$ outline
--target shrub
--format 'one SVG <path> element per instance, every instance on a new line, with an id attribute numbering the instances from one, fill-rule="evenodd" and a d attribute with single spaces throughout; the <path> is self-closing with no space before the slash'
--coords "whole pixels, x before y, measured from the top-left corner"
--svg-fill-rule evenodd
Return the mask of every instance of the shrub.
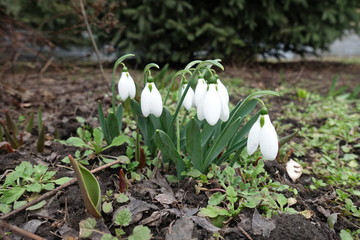
<path id="1" fill-rule="evenodd" d="M 278 56 L 281 50 L 286 51 L 290 50 L 300 54 L 310 52 L 314 53 L 314 49 L 326 49 L 333 40 L 344 35 L 345 30 L 359 30 L 360 14 L 359 10 L 360 2 L 356 0 L 321 1 L 299 0 L 262 0 L 250 1 L 240 0 L 218 1 L 197 1 L 191 0 L 181 1 L 171 0 L 163 1 L 149 0 L 145 1 L 139 0 L 127 1 L 127 7 L 122 9 L 119 21 L 126 26 L 118 46 L 125 51 L 136 52 L 144 61 L 149 60 L 160 62 L 168 60 L 175 62 L 182 62 L 201 57 L 208 58 L 219 58 L 230 60 L 248 59 L 258 53 Z"/>
<path id="2" fill-rule="evenodd" d="M 360 14 L 360 0 L 332 0 L 322 1 L 300 0 L 252 0 L 204 1 L 186 0 L 182 1 L 170 0 L 163 1 L 149 0 L 127 0 L 117 1 L 85 0 L 88 18 L 99 43 L 103 45 L 111 42 L 121 53 L 130 52 L 136 53 L 140 62 L 154 61 L 160 63 L 168 62 L 185 63 L 192 59 L 204 58 L 208 59 L 220 58 L 228 61 L 247 60 L 252 58 L 257 54 L 279 56 L 285 51 L 292 51 L 301 55 L 308 52 L 315 53 L 315 49 L 326 49 L 331 42 L 350 31 L 359 32 Z M 80 34 L 86 30 L 77 1 L 54 1 L 34 0 L 24 1 L 2 0 L 0 4 L 7 14 L 22 22 L 27 24 L 38 30 L 57 45 L 90 45 L 88 39 Z"/>

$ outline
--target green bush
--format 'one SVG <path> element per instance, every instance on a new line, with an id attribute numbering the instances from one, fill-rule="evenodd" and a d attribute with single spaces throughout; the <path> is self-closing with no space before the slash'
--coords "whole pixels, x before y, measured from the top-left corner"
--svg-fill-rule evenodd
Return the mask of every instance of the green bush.
<path id="1" fill-rule="evenodd" d="M 154 60 L 158 62 L 168 61 L 183 62 L 199 57 L 210 58 L 221 58 L 229 61 L 252 58 L 256 53 L 263 54 L 278 55 L 280 50 L 286 51 L 290 50 L 300 54 L 317 49 L 325 49 L 335 39 L 343 35 L 345 30 L 359 30 L 360 14 L 360 0 L 330 0 L 322 1 L 300 0 L 253 0 L 203 1 L 187 0 L 183 1 L 169 0 L 165 1 L 149 0 L 132 0 L 127 2 L 127 6 L 121 10 L 120 20 L 126 27 L 121 36 L 119 46 L 125 52 L 134 52 L 145 61 Z"/>
<path id="2" fill-rule="evenodd" d="M 234 0 L 222 1 L 168 0 L 164 1 L 150 0 L 124 0 L 120 1 L 84 0 L 89 20 L 99 45 L 110 43 L 117 47 L 120 53 L 134 52 L 142 63 L 150 61 L 184 63 L 196 58 L 219 58 L 229 61 L 246 60 L 251 59 L 257 54 L 278 56 L 284 51 L 291 51 L 301 54 L 308 52 L 314 53 L 314 49 L 326 49 L 332 41 L 350 31 L 359 32 L 360 14 L 360 0 L 326 0 L 322 1 L 308 0 Z M 83 45 L 92 46 L 81 34 L 85 29 L 78 1 L 65 0 L 61 1 L 33 0 L 24 1 L 20 0 L 0 0 L 0 8 L 4 8 L 6 13 L 20 21 L 32 26 L 58 45 Z"/>

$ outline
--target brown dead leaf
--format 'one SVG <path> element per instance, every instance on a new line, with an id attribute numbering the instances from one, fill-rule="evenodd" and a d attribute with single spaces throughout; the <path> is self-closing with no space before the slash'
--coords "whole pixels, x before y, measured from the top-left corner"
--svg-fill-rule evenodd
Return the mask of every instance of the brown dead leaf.
<path id="1" fill-rule="evenodd" d="M 164 194 L 159 194 L 154 198 L 163 205 L 168 205 L 173 204 L 177 202 L 176 197 L 175 199 L 174 195 L 170 194 L 162 193 Z"/>

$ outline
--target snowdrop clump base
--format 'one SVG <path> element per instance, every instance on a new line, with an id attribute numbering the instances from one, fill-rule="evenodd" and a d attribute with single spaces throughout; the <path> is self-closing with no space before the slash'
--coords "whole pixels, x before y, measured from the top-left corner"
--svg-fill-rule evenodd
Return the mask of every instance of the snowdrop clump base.
<path id="1" fill-rule="evenodd" d="M 276 132 L 265 109 L 257 111 L 253 116 L 249 115 L 256 110 L 256 106 L 260 102 L 264 105 L 260 98 L 265 95 L 279 96 L 275 91 L 260 91 L 252 94 L 238 103 L 230 112 L 229 105 L 229 96 L 226 86 L 220 79 L 215 69 L 225 70 L 219 60 L 194 61 L 188 64 L 184 69 L 177 72 L 172 79 L 168 90 L 168 94 L 175 80 L 180 80 L 175 111 L 171 112 L 166 104 L 167 96 L 164 103 L 153 76 L 151 68 L 160 68 L 156 63 L 149 63 L 144 70 L 144 85 L 139 101 L 136 100 L 133 81 L 123 61 L 131 55 L 126 55 L 117 61 L 114 72 L 116 74 L 116 67 L 122 64 L 123 72 L 118 83 L 119 96 L 122 101 L 130 101 L 131 110 L 135 118 L 142 140 L 137 142 L 137 152 L 143 143 L 155 158 L 161 150 L 162 162 L 176 166 L 177 176 L 181 178 L 184 171 L 193 168 L 203 173 L 207 172 L 210 164 L 220 164 L 225 161 L 233 163 L 240 160 L 240 154 L 247 145 L 249 155 L 253 154 L 259 146 L 265 160 L 274 160 L 278 153 L 278 140 Z M 116 112 L 115 102 L 113 97 L 113 111 Z M 195 112 L 190 110 L 196 108 Z"/>

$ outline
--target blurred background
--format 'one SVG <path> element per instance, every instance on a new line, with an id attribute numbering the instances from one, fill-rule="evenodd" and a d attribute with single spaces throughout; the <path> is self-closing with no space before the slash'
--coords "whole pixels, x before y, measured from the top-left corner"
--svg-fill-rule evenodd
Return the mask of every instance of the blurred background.
<path id="1" fill-rule="evenodd" d="M 119 56 L 128 53 L 136 53 L 136 64 L 143 65 L 149 62 L 168 63 L 175 67 L 185 64 L 194 59 L 221 58 L 226 64 L 235 64 L 267 59 L 282 59 L 289 60 L 315 56 L 356 58 L 360 56 L 360 27 L 360 0 L 329 0 L 321 1 L 299 0 L 236 0 L 222 1 L 168 0 L 164 1 L 150 0 L 135 0 L 129 1 L 111 0 L 0 0 L 0 73 L 11 71 L 19 64 L 26 67 L 43 71 L 51 66 L 56 68 L 74 62 L 80 64 L 95 63 L 99 61 L 107 67 Z"/>

